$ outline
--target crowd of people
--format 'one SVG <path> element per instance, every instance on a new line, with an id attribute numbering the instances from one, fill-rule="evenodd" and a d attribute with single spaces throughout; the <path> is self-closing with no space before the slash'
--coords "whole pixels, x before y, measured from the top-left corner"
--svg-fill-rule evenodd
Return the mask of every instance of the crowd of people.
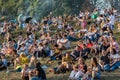
<path id="1" fill-rule="evenodd" d="M 115 25 L 117 21 L 115 17 L 118 15 L 113 7 L 109 9 L 105 9 L 104 13 L 100 14 L 98 10 L 96 8 L 93 12 L 87 11 L 89 10 L 84 11 L 80 11 L 79 15 L 71 15 L 55 16 L 51 13 L 46 17 L 45 17 L 39 22 L 35 22 L 30 18 L 26 20 L 21 19 L 19 18 L 17 22 L 9 21 L 5 20 L 3 26 L 1 23 L 1 30 L 0 32 L 2 37 L 4 37 L 4 41 L 1 45 L 0 54 L 0 71 L 4 70 L 8 67 L 12 65 L 16 71 L 21 72 L 22 79 L 25 80 L 47 80 L 45 71 L 42 67 L 41 61 L 40 58 L 42 58 L 46 59 L 46 64 L 50 64 L 48 63 L 55 60 L 60 61 L 56 69 L 54 69 L 54 73 L 56 74 L 70 72 L 69 80 L 71 79 L 80 80 L 80 79 L 84 80 L 88 80 L 101 79 L 101 71 L 113 71 L 118 68 L 120 67 L 119 45 L 114 34 L 114 30 L 116 29 Z M 25 30 L 25 33 L 21 32 L 19 33 L 17 37 L 13 37 L 14 30 L 15 31 L 19 29 L 21 30 Z M 117 29 L 120 30 L 120 24 L 117 24 Z M 87 59 L 88 60 L 91 59 L 91 61 L 90 62 L 86 64 Z M 76 42 L 78 43 L 73 45 L 73 43 L 77 43 Z"/>

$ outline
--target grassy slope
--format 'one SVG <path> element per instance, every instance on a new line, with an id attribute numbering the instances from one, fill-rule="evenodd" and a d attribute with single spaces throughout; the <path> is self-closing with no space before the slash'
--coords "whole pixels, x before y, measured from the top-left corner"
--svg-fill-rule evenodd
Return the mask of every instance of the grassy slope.
<path id="1" fill-rule="evenodd" d="M 21 73 L 17 72 L 14 72 L 6 73 L 6 71 L 0 71 L 0 80 L 21 80 Z M 115 70 L 117 71 L 111 72 L 103 72 L 102 75 L 102 80 L 120 80 L 120 69 Z M 57 74 L 57 75 L 50 72 L 48 71 L 50 70 L 46 70 L 47 78 L 49 80 L 67 80 L 69 75 L 69 73 L 65 74 Z M 117 40 L 120 44 L 120 32 L 117 31 L 117 29 L 113 32 L 116 34 L 114 34 L 117 39 Z M 48 69 L 52 69 L 53 66 L 57 65 L 57 61 L 54 61 L 50 64 L 45 64 L 47 65 L 51 67 L 51 68 Z M 21 30 L 16 30 L 14 36 L 16 37 L 20 31 Z M 44 60 L 43 59 L 41 63 L 44 64 L 46 63 L 44 61 L 47 59 L 44 59 Z M 73 42 L 72 45 L 74 46 L 78 43 L 75 42 Z M 89 64 L 90 62 L 90 60 L 87 60 L 86 63 Z M 24 30 L 23 32 L 25 32 Z M 70 50 L 71 52 L 71 49 Z"/>

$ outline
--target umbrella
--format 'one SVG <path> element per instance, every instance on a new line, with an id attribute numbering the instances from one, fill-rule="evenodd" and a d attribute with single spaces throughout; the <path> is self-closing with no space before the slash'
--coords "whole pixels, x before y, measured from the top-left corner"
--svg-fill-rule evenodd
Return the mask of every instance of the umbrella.
<path id="1" fill-rule="evenodd" d="M 25 23 L 29 23 L 32 19 L 32 17 L 29 17 L 25 19 Z"/>

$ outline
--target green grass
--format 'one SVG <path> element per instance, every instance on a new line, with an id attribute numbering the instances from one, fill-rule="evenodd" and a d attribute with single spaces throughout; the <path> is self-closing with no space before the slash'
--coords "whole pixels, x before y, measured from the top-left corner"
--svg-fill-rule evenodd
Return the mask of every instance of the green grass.
<path id="1" fill-rule="evenodd" d="M 7 75 L 6 71 L 2 71 L 1 73 L 0 71 L 0 80 L 21 80 L 21 76 L 20 78 L 21 74 L 22 73 L 16 72 L 11 72 L 8 74 Z M 101 80 L 120 80 L 120 69 L 115 70 L 117 71 L 111 72 L 102 72 Z M 68 80 L 69 73 L 63 74 L 59 74 L 47 73 L 47 80 Z"/>
<path id="2" fill-rule="evenodd" d="M 54 66 L 59 66 L 57 65 L 58 61 L 52 61 L 52 62 L 48 64 L 47 65 L 45 61 L 47 61 L 47 58 L 41 60 L 42 65 L 46 65 L 50 67 L 46 70 L 47 78 L 47 80 L 68 80 L 69 74 L 71 73 L 61 74 L 53 74 L 53 72 L 49 72 L 49 70 L 53 69 Z M 0 80 L 21 80 L 21 73 L 17 72 L 14 72 L 6 73 L 6 71 L 0 71 Z M 100 80 L 120 80 L 120 69 L 118 69 L 113 72 L 102 72 L 102 79 Z M 13 36 L 15 40 L 16 38 L 16 37 L 20 34 L 18 33 L 23 32 L 23 36 L 25 36 L 25 29 L 23 30 L 17 29 L 19 30 L 14 30 L 16 31 L 12 32 L 12 38 Z M 120 32 L 117 31 L 117 29 L 115 29 L 114 34 L 119 44 L 120 44 Z M 0 36 L 0 42 L 1 44 L 4 40 L 5 41 L 5 39 L 2 39 L 4 38 Z M 77 44 L 77 42 L 72 42 L 72 47 L 76 46 Z M 86 63 L 88 66 L 90 64 L 90 60 L 87 60 Z M 39 36 L 39 32 L 36 32 L 36 36 L 38 37 Z M 72 51 L 74 48 L 70 49 L 66 51 Z M 52 27 L 49 29 L 54 30 L 56 29 Z M 80 29 L 80 27 L 75 27 L 75 29 Z"/>

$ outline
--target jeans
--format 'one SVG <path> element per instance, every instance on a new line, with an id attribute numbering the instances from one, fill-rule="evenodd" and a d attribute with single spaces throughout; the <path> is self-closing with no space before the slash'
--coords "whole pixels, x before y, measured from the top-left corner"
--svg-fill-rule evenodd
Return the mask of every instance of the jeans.
<path id="1" fill-rule="evenodd" d="M 43 80 L 41 78 L 37 77 L 33 77 L 29 80 Z"/>
<path id="2" fill-rule="evenodd" d="M 67 38 L 69 41 L 76 41 L 81 40 L 79 38 L 75 38 L 68 35 Z"/>
<path id="3" fill-rule="evenodd" d="M 110 70 L 112 71 L 116 69 L 120 66 L 120 61 L 117 61 L 116 63 L 111 66 Z"/>
<path id="4" fill-rule="evenodd" d="M 106 71 L 110 70 L 110 66 L 111 65 L 107 64 L 105 65 L 104 66 L 104 70 Z"/>

